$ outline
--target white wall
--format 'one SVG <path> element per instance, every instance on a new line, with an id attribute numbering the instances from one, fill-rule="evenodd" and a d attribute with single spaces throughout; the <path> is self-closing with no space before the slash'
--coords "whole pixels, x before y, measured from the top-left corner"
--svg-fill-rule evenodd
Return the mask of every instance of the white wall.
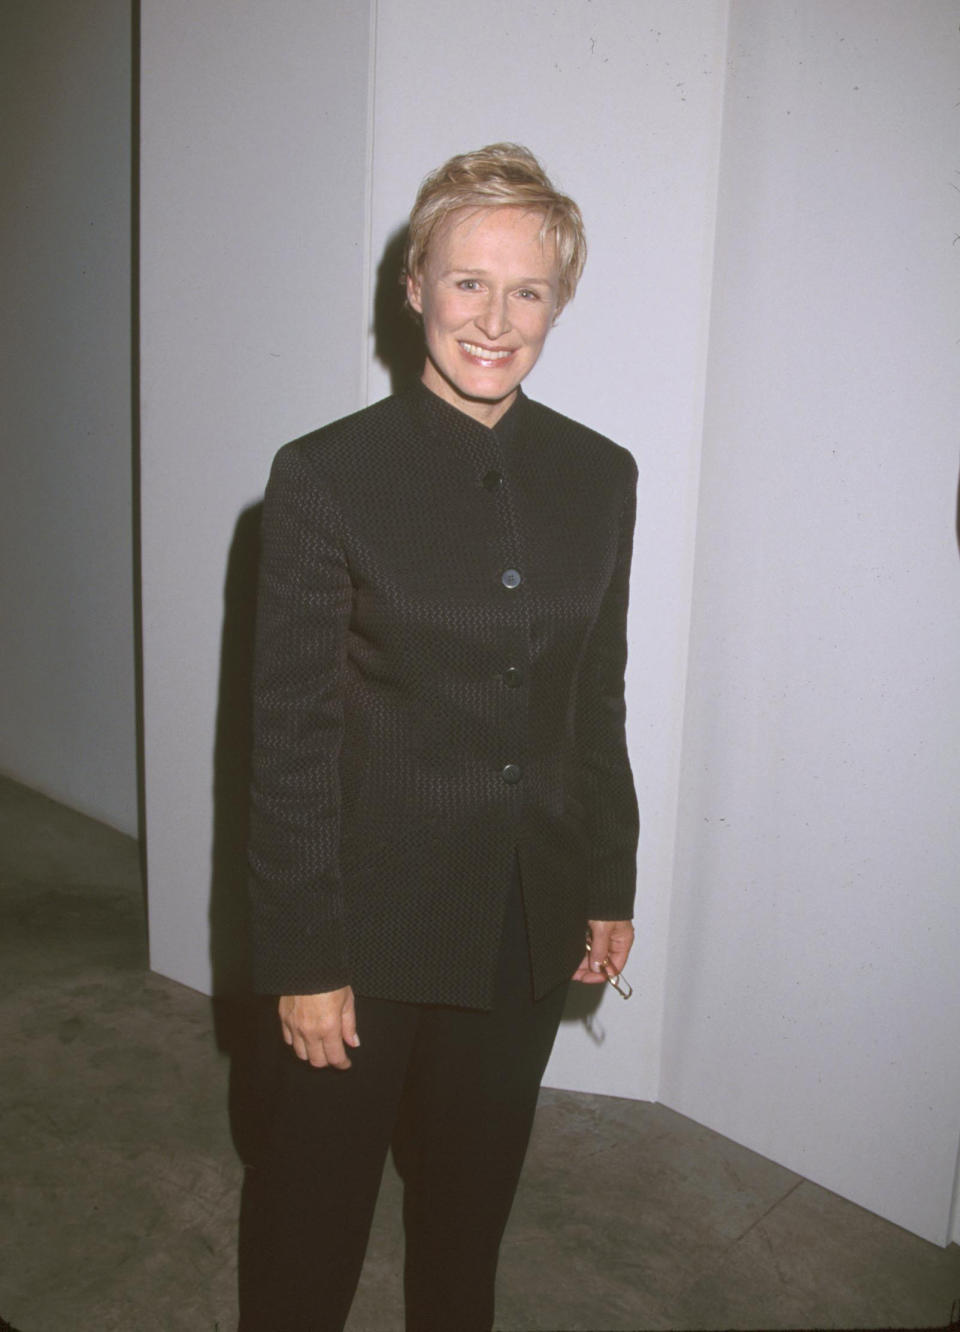
<path id="1" fill-rule="evenodd" d="M 531 391 L 634 448 L 642 473 L 634 621 L 645 626 L 633 649 L 631 726 L 645 818 L 635 999 L 629 1008 L 606 996 L 589 1038 L 581 1021 L 568 1024 L 549 1076 L 554 1083 L 646 1096 L 655 1093 L 665 934 L 679 750 L 718 138 L 724 6 L 703 0 L 678 14 L 669 0 L 613 0 L 565 9 L 493 1 L 470 32 L 470 59 L 462 58 L 463 14 L 440 2 L 381 0 L 374 40 L 359 9 L 300 3 L 150 3 L 143 11 L 142 288 L 144 639 L 152 965 L 201 989 L 211 984 L 207 915 L 222 923 L 223 860 L 242 876 L 237 836 L 222 828 L 223 785 L 213 753 L 222 739 L 221 601 L 237 515 L 260 495 L 271 455 L 280 443 L 390 390 L 366 336 L 377 271 L 389 236 L 405 218 L 421 175 L 452 152 L 507 136 L 530 143 L 585 208 L 594 252 L 581 293 L 557 330 Z M 375 55 L 375 86 L 368 84 L 368 59 Z"/>
<path id="2" fill-rule="evenodd" d="M 149 919 L 152 967 L 201 990 L 209 990 L 218 959 L 211 958 L 210 923 L 223 935 L 245 891 L 242 850 L 245 795 L 235 769 L 243 765 L 243 682 L 256 527 L 241 516 L 260 500 L 273 455 L 282 443 L 361 405 L 365 319 L 357 298 L 364 280 L 368 34 L 367 7 L 328 0 L 144 0 L 142 11 L 141 267 L 143 616 Z"/>
<path id="3" fill-rule="evenodd" d="M 242 894 L 244 692 L 257 501 L 279 444 L 388 390 L 368 337 L 378 264 L 421 176 L 450 152 L 505 136 L 528 142 L 585 208 L 593 250 L 581 293 L 554 334 L 529 391 L 632 447 L 641 472 L 629 688 L 629 724 L 643 816 L 634 1002 L 605 997 L 590 1035 L 575 1021 L 562 1034 L 549 1082 L 660 1099 L 921 1233 L 944 1240 L 960 1132 L 956 886 L 958 840 L 956 453 L 955 114 L 956 3 L 883 0 L 733 0 L 724 101 L 725 1 L 611 0 L 566 5 L 489 3 L 464 42 L 464 15 L 437 0 L 357 6 L 289 0 L 143 0 L 143 574 L 151 946 L 154 967 L 203 990 L 219 977 L 209 949 Z"/>
<path id="4" fill-rule="evenodd" d="M 734 0 L 731 27 L 692 639 L 661 1101 L 939 1243 L 946 1240 L 960 1129 L 960 817 L 960 562 L 957 549 L 958 249 L 960 218 L 957 94 L 960 6 L 947 1 Z"/>
<path id="5" fill-rule="evenodd" d="M 723 67 L 725 4 L 709 0 L 677 6 L 672 0 L 613 0 L 563 5 L 490 0 L 465 43 L 463 10 L 442 0 L 380 0 L 378 24 L 373 172 L 373 264 L 377 265 L 390 235 L 405 222 L 420 178 L 453 153 L 505 138 L 529 145 L 584 211 L 591 253 L 579 293 L 551 336 L 542 360 L 525 385 L 530 395 L 606 433 L 635 452 L 640 474 L 632 602 L 629 728 L 642 819 L 636 948 L 630 970 L 638 991 L 629 1006 L 608 993 L 591 1022 L 593 1035 L 574 1017 L 563 1026 L 547 1076 L 548 1085 L 648 1098 L 656 1095 L 667 909 L 671 879 L 692 559 Z M 371 371 L 371 399 L 390 391 L 386 374 L 375 363 Z"/>
<path id="6" fill-rule="evenodd" d="M 0 262 L 4 279 L 5 373 L 0 412 L 3 483 L 0 492 L 0 621 L 4 630 L 0 660 L 0 771 L 127 832 L 137 832 L 137 807 L 131 468 L 130 146 L 131 60 L 130 7 L 126 0 L 40 0 L 5 8 L 0 64 L 2 89 L 3 207 L 0 211 Z"/>

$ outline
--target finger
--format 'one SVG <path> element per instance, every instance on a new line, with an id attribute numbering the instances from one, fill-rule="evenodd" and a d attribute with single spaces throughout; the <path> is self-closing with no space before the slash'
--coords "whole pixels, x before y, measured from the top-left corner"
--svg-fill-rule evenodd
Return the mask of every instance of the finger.
<path id="1" fill-rule="evenodd" d="M 585 955 L 584 958 L 573 975 L 572 980 L 582 983 L 590 984 L 603 983 L 605 978 L 602 972 L 598 974 L 591 971 L 589 965 L 589 955 Z"/>
<path id="2" fill-rule="evenodd" d="M 630 950 L 630 942 L 626 941 L 614 940 L 611 944 L 608 957 L 609 957 L 608 966 L 618 973 L 624 969 Z"/>
<path id="3" fill-rule="evenodd" d="M 591 927 L 591 947 L 589 967 L 592 973 L 602 975 L 604 962 L 608 959 L 611 943 L 611 927 L 609 923 L 603 922 L 592 922 Z"/>
<path id="4" fill-rule="evenodd" d="M 281 1028 L 284 1041 L 291 1047 L 297 1058 L 305 1062 L 314 1062 L 312 1048 L 313 1043 L 309 1032 L 304 1030 L 300 1024 L 284 1016 L 281 1020 Z"/>
<path id="5" fill-rule="evenodd" d="M 291 1046 L 294 1042 L 294 1038 L 292 1030 L 287 1019 L 287 1004 L 283 996 L 278 1001 L 278 1012 L 284 1041 Z"/>
<path id="6" fill-rule="evenodd" d="M 344 1042 L 354 1048 L 359 1048 L 360 1042 L 357 1027 L 356 1010 L 352 993 L 350 998 L 345 1002 L 341 1019 L 341 1031 Z"/>
<path id="7" fill-rule="evenodd" d="M 304 1062 L 313 1062 L 310 1056 L 309 1048 L 305 1040 L 300 1035 L 294 1035 L 290 1043 L 297 1058 Z"/>
<path id="8" fill-rule="evenodd" d="M 614 926 L 609 943 L 609 961 L 614 970 L 618 972 L 622 971 L 626 963 L 634 941 L 634 931 L 631 922 L 619 922 Z"/>
<path id="9" fill-rule="evenodd" d="M 339 1022 L 306 1020 L 291 1022 L 294 1035 L 294 1047 L 300 1057 L 304 1059 L 314 1067 L 321 1068 L 343 1056 L 342 1044 L 339 1039 Z"/>
<path id="10" fill-rule="evenodd" d="M 315 1066 L 321 1066 L 328 1064 L 339 1069 L 348 1069 L 352 1066 L 343 1044 L 342 1035 L 338 1032 L 326 1037 L 322 1043 L 323 1065 L 311 1059 Z"/>

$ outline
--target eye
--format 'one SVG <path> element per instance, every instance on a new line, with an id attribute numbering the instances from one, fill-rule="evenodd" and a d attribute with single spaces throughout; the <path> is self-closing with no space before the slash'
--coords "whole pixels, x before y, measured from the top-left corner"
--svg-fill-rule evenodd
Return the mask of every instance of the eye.
<path id="1" fill-rule="evenodd" d="M 522 289 L 517 293 L 522 299 L 536 301 L 540 299 L 539 293 L 536 292 L 530 289 Z"/>
<path id="2" fill-rule="evenodd" d="M 476 279 L 463 279 L 458 282 L 457 285 L 460 290 L 471 291 L 479 290 L 479 284 Z"/>

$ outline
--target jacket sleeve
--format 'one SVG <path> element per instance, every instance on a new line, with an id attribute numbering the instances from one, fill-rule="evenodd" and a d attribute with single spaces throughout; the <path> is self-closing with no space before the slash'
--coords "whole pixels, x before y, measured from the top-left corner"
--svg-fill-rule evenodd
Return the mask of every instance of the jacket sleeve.
<path id="1" fill-rule="evenodd" d="M 342 681 L 352 588 L 335 512 L 296 443 L 282 449 L 275 460 L 264 501 L 253 684 L 253 748 L 249 861 L 254 983 L 259 992 L 298 994 L 328 991 L 349 983 L 338 859 L 340 812 L 339 756 L 343 726 Z"/>
<path id="2" fill-rule="evenodd" d="M 619 522 L 617 551 L 613 571 L 581 662 L 577 700 L 577 739 L 581 785 L 586 807 L 588 845 L 587 918 L 599 920 L 625 920 L 632 917 L 635 891 L 637 841 L 639 825 L 636 797 L 626 744 L 624 681 L 627 651 L 626 631 L 630 572 L 636 505 L 637 468 L 631 457 Z"/>

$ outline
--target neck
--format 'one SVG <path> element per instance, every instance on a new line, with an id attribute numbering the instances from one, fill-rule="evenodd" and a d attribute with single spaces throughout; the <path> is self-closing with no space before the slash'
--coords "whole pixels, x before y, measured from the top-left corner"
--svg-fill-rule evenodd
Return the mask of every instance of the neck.
<path id="1" fill-rule="evenodd" d="M 476 399 L 463 395 L 446 379 L 438 372 L 432 362 L 428 359 L 421 377 L 424 386 L 452 406 L 488 428 L 494 427 L 514 403 L 519 390 L 515 387 L 505 398 L 496 400 Z"/>

